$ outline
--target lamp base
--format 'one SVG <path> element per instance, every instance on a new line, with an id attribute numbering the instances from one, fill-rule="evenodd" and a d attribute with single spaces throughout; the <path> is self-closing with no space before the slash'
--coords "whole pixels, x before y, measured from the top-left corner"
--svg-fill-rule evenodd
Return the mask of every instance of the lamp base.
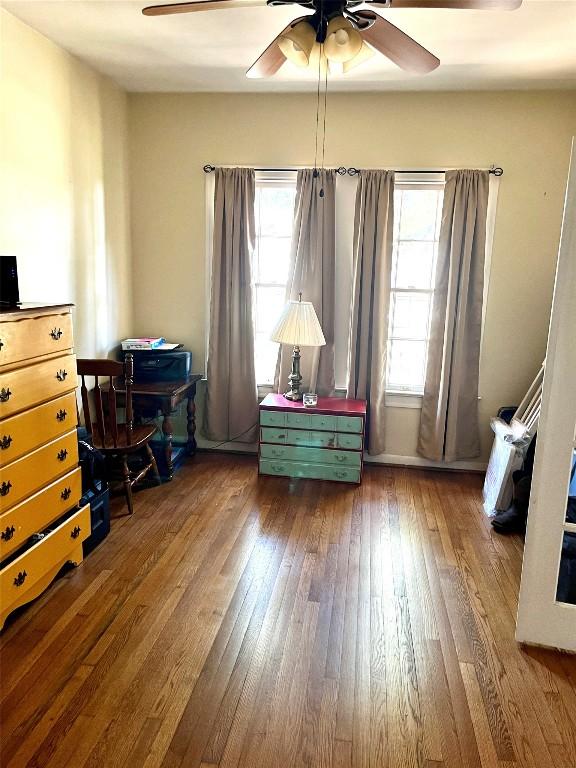
<path id="1" fill-rule="evenodd" d="M 300 401 L 304 398 L 300 390 L 300 384 L 302 380 L 300 372 L 300 350 L 298 346 L 295 346 L 293 351 L 291 372 L 288 378 L 289 390 L 284 395 L 285 398 L 292 401 Z"/>
<path id="2" fill-rule="evenodd" d="M 294 392 L 290 390 L 282 395 L 287 399 L 293 401 L 302 401 L 303 397 L 302 393 L 298 391 Z"/>

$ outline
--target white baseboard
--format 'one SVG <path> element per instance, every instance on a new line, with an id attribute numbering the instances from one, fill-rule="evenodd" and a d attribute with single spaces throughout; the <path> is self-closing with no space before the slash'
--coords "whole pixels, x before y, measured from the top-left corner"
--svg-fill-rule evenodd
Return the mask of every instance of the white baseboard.
<path id="1" fill-rule="evenodd" d="M 365 455 L 365 464 L 371 464 L 401 466 L 445 470 L 457 470 L 464 471 L 485 472 L 487 467 L 487 463 L 482 461 L 435 462 L 418 456 L 387 454 L 383 454 L 376 456 L 369 456 Z"/>

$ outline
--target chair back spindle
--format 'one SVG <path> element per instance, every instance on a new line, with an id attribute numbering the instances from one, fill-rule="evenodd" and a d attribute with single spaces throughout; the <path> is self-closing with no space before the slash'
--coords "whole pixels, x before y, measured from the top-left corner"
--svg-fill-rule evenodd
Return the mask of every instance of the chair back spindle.
<path id="1" fill-rule="evenodd" d="M 133 375 L 133 354 L 127 353 L 125 359 L 125 367 L 124 374 L 125 380 L 126 402 L 126 439 L 128 444 L 131 444 L 133 432 L 133 416 L 132 397 Z"/>

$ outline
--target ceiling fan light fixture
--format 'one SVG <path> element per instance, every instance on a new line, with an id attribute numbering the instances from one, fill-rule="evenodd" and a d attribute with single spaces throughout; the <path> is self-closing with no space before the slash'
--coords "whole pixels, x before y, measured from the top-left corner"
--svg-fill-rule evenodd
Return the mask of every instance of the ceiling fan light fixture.
<path id="1" fill-rule="evenodd" d="M 278 46 L 286 58 L 291 62 L 300 67 L 307 67 L 309 63 L 311 53 L 316 41 L 316 33 L 313 27 L 307 21 L 301 21 L 281 35 L 278 41 Z"/>
<path id="2" fill-rule="evenodd" d="M 349 20 L 340 15 L 331 19 L 328 25 L 324 49 L 325 56 L 331 61 L 343 63 L 353 59 L 359 53 L 362 48 L 363 42 L 361 35 L 354 27 Z"/>
<path id="3" fill-rule="evenodd" d="M 343 70 L 343 74 L 347 74 L 352 69 L 362 64 L 372 58 L 377 52 L 370 46 L 366 43 L 364 41 L 361 48 L 356 56 L 342 64 Z"/>
<path id="4" fill-rule="evenodd" d="M 345 66 L 343 62 L 331 60 L 328 60 L 328 66 L 330 75 L 335 76 L 340 76 L 345 73 L 344 66 Z"/>

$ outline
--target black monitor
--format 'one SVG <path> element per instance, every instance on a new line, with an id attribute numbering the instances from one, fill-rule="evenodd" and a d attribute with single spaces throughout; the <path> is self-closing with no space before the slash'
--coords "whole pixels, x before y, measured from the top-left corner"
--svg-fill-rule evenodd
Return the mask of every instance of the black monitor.
<path id="1" fill-rule="evenodd" d="M 0 255 L 0 305 L 4 307 L 11 307 L 16 306 L 20 303 L 19 298 L 19 293 L 17 263 L 16 256 L 8 256 Z"/>

